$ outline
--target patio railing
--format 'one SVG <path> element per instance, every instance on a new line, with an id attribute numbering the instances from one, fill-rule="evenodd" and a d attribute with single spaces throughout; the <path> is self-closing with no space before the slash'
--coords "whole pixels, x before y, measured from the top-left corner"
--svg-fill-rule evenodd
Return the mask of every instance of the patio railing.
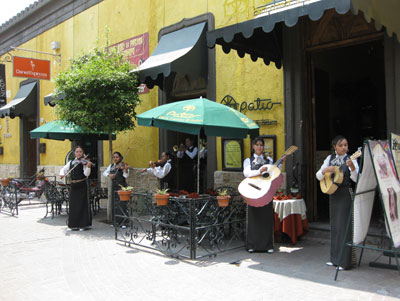
<path id="1" fill-rule="evenodd" d="M 123 212 L 120 205 L 116 203 L 115 214 L 116 220 L 121 219 L 119 223 L 115 225 L 115 239 L 123 242 L 128 246 L 135 245 L 157 250 L 171 257 L 195 259 L 214 256 L 219 253 L 243 247 L 245 246 L 246 218 L 245 204 L 239 195 L 233 195 L 228 207 L 219 207 L 215 196 L 203 195 L 199 198 L 170 197 L 167 206 L 157 206 L 151 193 L 132 193 L 127 208 L 127 212 Z"/>

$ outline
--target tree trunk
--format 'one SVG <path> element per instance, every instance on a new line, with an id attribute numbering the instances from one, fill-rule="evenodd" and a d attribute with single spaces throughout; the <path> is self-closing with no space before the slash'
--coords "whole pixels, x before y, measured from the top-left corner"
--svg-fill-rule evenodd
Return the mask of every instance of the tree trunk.
<path id="1" fill-rule="evenodd" d="M 107 212 L 107 219 L 111 224 L 113 223 L 112 218 L 112 214 L 113 210 L 112 205 L 112 181 L 109 177 L 108 180 L 108 186 L 107 184 L 108 189 L 108 193 Z M 109 159 L 110 165 L 112 162 L 112 133 L 109 133 Z"/>

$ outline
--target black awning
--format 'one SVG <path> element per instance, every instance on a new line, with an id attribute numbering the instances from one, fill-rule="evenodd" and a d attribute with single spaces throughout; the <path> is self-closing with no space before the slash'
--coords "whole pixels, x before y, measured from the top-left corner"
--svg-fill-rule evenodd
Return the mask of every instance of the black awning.
<path id="1" fill-rule="evenodd" d="M 206 69 L 207 49 L 205 39 L 205 22 L 198 24 L 183 28 L 179 30 L 163 35 L 160 40 L 151 56 L 134 71 L 138 71 L 140 81 L 145 83 L 150 89 L 155 85 L 162 86 L 163 79 L 172 73 L 176 73 L 182 76 L 186 75 L 190 75 L 194 78 L 201 76 L 205 76 Z"/>
<path id="2" fill-rule="evenodd" d="M 229 53 L 231 49 L 236 50 L 239 56 L 243 57 L 245 53 L 250 54 L 252 60 L 255 61 L 259 58 L 262 58 L 267 66 L 272 60 L 279 69 L 282 64 L 282 27 L 283 21 L 287 27 L 291 27 L 297 24 L 299 18 L 308 15 L 311 20 L 318 20 L 322 17 L 325 10 L 335 8 L 338 13 L 343 14 L 347 13 L 352 7 L 351 0 L 305 0 L 299 2 L 293 1 L 293 4 L 286 7 L 273 10 L 269 10 L 267 5 L 265 11 L 254 19 L 207 32 L 207 47 L 212 48 L 217 44 L 221 45 L 225 53 Z M 288 1 L 282 1 L 281 5 Z M 273 4 L 279 6 L 279 2 Z"/>
<path id="3" fill-rule="evenodd" d="M 50 94 L 45 96 L 44 99 L 44 105 L 56 106 L 54 105 L 56 105 L 55 100 L 60 100 L 65 98 L 65 94 L 64 93 L 58 96 L 59 97 L 54 97 L 54 94 L 52 93 Z"/>
<path id="4" fill-rule="evenodd" d="M 37 82 L 32 82 L 21 86 L 18 92 L 12 101 L 6 105 L 0 108 L 0 117 L 3 118 L 9 116 L 12 118 L 23 115 L 27 116 L 32 114 L 35 110 L 37 94 L 36 89 Z"/>

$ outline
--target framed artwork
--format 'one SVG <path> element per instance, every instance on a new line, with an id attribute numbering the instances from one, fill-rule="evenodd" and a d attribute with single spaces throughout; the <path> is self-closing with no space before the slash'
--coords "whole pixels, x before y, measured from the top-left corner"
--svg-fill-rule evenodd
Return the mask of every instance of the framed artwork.
<path id="1" fill-rule="evenodd" d="M 264 152 L 266 156 L 268 156 L 272 158 L 275 163 L 277 159 L 276 156 L 276 135 L 263 135 L 259 137 L 262 137 L 264 141 Z"/>
<path id="2" fill-rule="evenodd" d="M 242 171 L 243 167 L 243 139 L 227 139 L 221 138 L 222 148 L 222 171 Z"/>

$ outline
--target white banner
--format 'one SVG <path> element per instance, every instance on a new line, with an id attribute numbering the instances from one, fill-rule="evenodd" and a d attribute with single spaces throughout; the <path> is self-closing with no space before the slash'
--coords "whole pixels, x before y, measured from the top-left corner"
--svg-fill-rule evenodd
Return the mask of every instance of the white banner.
<path id="1" fill-rule="evenodd" d="M 356 190 L 355 189 L 356 195 L 354 201 L 354 238 L 353 238 L 355 245 L 363 242 L 367 234 L 370 222 L 374 200 L 375 194 L 375 189 L 377 185 L 376 177 L 374 173 L 374 168 L 372 163 L 370 151 L 367 143 L 364 144 L 363 154 L 362 173 L 360 173 L 357 181 Z M 373 191 L 366 193 L 361 193 L 369 190 Z"/>

